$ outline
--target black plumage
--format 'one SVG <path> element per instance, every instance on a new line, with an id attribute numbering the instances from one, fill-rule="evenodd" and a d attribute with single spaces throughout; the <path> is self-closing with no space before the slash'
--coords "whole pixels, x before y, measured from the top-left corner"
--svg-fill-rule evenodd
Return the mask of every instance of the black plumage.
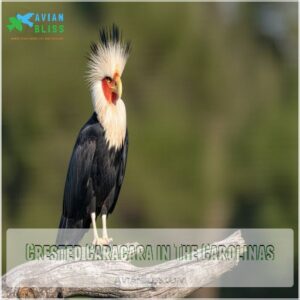
<path id="1" fill-rule="evenodd" d="M 63 202 L 63 210 L 59 226 L 60 229 L 71 228 L 89 228 L 91 223 L 91 213 L 96 211 L 96 215 L 108 214 L 112 213 L 118 199 L 124 176 L 126 165 L 128 145 L 128 131 L 126 134 L 123 145 L 118 150 L 114 147 L 109 148 L 108 144 L 105 138 L 105 133 L 104 129 L 97 119 L 97 114 L 95 112 L 80 131 L 70 160 L 65 186 Z M 59 230 L 57 238 L 57 244 L 76 244 L 82 238 L 84 231 L 70 233 L 70 231 L 63 230 Z"/>

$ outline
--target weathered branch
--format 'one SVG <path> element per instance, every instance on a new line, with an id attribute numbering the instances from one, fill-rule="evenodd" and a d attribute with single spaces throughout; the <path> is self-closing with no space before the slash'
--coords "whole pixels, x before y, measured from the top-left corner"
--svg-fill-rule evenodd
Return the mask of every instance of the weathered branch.
<path id="1" fill-rule="evenodd" d="M 34 261 L 23 264 L 13 269 L 2 278 L 2 297 L 8 298 L 17 297 L 43 298 L 50 297 L 68 297 L 77 295 L 99 297 L 137 297 L 141 298 L 152 297 L 185 297 L 197 289 L 206 286 L 234 267 L 238 264 L 238 260 L 219 260 L 199 259 L 199 256 L 203 258 L 206 253 L 203 249 L 195 252 L 198 256 L 198 259 L 186 260 L 173 260 L 153 266 L 141 268 L 133 265 L 128 262 L 116 261 L 75 261 L 71 262 L 61 261 Z M 138 278 L 148 280 L 154 279 L 179 277 L 185 279 L 185 285 L 180 287 L 175 285 L 138 287 L 141 285 L 133 285 L 131 286 L 120 284 L 117 288 L 115 282 L 123 276 L 132 280 Z M 227 245 L 244 246 L 244 241 L 239 230 L 224 240 L 213 245 Z M 109 282 L 113 283 L 113 287 L 109 287 Z M 64 288 L 71 285 L 72 287 Z"/>

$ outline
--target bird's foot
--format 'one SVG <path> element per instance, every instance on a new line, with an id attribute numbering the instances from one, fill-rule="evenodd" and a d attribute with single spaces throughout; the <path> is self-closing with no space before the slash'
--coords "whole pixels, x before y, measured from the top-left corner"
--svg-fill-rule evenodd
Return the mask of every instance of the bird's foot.
<path id="1" fill-rule="evenodd" d="M 93 245 L 109 245 L 113 240 L 112 238 L 104 237 L 101 238 L 97 237 L 98 238 L 94 238 L 93 243 Z"/>

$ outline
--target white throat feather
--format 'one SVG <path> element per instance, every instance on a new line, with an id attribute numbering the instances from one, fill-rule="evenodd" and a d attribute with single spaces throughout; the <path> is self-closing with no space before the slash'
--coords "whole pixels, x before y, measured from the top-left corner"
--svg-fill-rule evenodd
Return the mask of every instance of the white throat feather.
<path id="1" fill-rule="evenodd" d="M 105 132 L 105 138 L 108 145 L 109 149 L 115 147 L 117 151 L 122 147 L 126 134 L 126 127 L 127 129 L 126 120 L 126 110 L 125 105 L 122 99 L 118 99 L 115 104 L 107 101 L 104 95 L 102 87 L 102 83 L 100 81 L 95 83 L 92 87 L 92 98 L 94 109 L 97 115 L 98 120 L 103 127 Z"/>

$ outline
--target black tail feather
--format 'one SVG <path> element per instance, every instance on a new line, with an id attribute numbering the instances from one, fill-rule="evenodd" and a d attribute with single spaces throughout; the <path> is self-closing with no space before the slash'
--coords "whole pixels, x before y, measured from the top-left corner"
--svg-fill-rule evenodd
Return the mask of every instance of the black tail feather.
<path id="1" fill-rule="evenodd" d="M 84 235 L 88 230 L 90 226 L 91 221 L 90 220 L 80 219 L 81 220 L 68 218 L 62 216 L 60 222 L 57 236 L 56 241 L 56 245 L 77 245 L 83 237 Z M 73 229 L 74 230 L 69 230 L 69 229 Z"/>

